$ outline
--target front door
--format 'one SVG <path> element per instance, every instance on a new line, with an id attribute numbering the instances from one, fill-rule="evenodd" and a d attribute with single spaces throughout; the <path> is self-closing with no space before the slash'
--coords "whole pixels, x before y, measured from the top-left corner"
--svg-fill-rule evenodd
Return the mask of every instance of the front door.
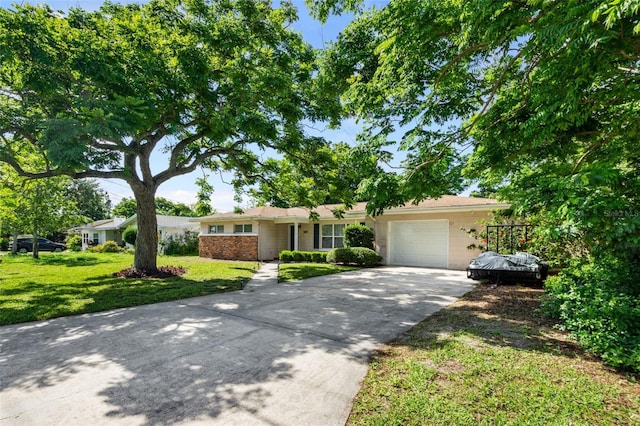
<path id="1" fill-rule="evenodd" d="M 290 227 L 289 246 L 289 250 L 293 251 L 294 249 L 295 251 L 295 225 L 291 225 Z"/>

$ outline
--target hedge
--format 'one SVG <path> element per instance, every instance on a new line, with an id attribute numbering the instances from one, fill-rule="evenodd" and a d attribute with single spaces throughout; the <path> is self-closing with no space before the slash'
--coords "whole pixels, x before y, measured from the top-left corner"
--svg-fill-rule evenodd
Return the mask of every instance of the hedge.
<path id="1" fill-rule="evenodd" d="M 297 262 L 322 263 L 327 263 L 327 252 L 319 252 L 293 251 L 285 250 L 281 252 L 280 251 L 279 260 L 284 263 Z"/>

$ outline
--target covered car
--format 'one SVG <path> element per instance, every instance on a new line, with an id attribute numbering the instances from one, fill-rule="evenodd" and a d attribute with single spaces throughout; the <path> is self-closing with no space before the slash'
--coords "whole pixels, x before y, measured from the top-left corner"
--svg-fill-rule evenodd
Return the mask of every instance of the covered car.
<path id="1" fill-rule="evenodd" d="M 547 277 L 548 271 L 548 264 L 537 257 L 528 253 L 522 252 L 517 252 L 512 255 L 502 255 L 491 251 L 480 254 L 477 258 L 472 259 L 467 269 L 467 277 L 476 280 L 488 279 L 498 283 L 504 281 L 534 281 L 541 282 Z"/>

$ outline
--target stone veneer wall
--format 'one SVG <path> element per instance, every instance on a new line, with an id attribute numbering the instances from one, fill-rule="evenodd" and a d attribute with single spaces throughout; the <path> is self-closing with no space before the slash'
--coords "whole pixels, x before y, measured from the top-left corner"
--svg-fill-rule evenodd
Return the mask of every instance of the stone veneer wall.
<path id="1" fill-rule="evenodd" d="M 199 237 L 199 253 L 200 257 L 204 257 L 216 259 L 231 260 L 244 260 L 249 261 L 258 259 L 258 235 L 205 235 Z"/>

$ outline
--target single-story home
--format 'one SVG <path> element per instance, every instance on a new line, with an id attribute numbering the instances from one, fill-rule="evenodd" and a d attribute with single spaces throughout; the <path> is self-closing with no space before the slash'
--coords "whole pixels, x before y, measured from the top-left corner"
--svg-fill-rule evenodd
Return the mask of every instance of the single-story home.
<path id="1" fill-rule="evenodd" d="M 76 228 L 81 232 L 83 250 L 92 245 L 101 244 L 107 241 L 114 241 L 119 244 L 122 244 L 122 233 L 128 226 L 137 226 L 137 215 L 134 215 L 129 218 L 117 217 L 111 219 L 101 220 Z M 171 236 L 182 235 L 187 231 L 198 232 L 199 226 L 192 221 L 198 218 L 161 215 L 157 215 L 157 225 L 159 240 L 161 241 Z"/>
<path id="2" fill-rule="evenodd" d="M 343 246 L 343 232 L 346 225 L 356 223 L 365 224 L 374 230 L 376 251 L 382 256 L 384 264 L 459 269 L 464 269 L 472 258 L 478 256 L 479 250 L 468 250 L 468 246 L 475 242 L 464 229 L 476 228 L 480 219 L 488 219 L 491 211 L 509 208 L 509 204 L 490 199 L 447 195 L 437 199 L 428 199 L 418 203 L 385 210 L 382 215 L 373 217 L 366 214 L 366 203 L 357 203 L 338 220 L 331 211 L 339 205 L 322 205 L 315 209 L 318 214 L 314 221 L 309 218 L 310 210 L 303 208 L 278 208 L 265 206 L 247 209 L 241 213 L 222 213 L 195 219 L 200 225 L 199 248 L 201 257 L 231 260 L 270 260 L 277 259 L 281 250 L 326 251 Z"/>

